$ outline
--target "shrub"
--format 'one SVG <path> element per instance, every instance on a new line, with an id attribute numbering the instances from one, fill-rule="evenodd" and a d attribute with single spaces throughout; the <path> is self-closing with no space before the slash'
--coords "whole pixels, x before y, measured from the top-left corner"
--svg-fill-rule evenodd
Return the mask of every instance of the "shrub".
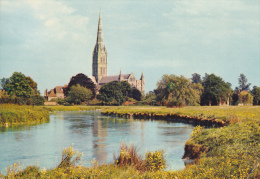
<path id="1" fill-rule="evenodd" d="M 144 161 L 140 155 L 138 155 L 136 147 L 131 144 L 129 147 L 125 144 L 124 143 L 120 145 L 120 154 L 116 159 L 114 155 L 115 163 L 115 164 L 121 167 L 128 166 L 132 166 L 136 168 L 137 170 L 142 171 L 157 171 L 165 168 L 165 160 L 163 156 L 163 151 L 148 152 L 147 151 L 146 156 Z"/>
<path id="2" fill-rule="evenodd" d="M 120 153 L 118 157 L 116 159 L 114 155 L 115 163 L 115 164 L 121 166 L 132 165 L 136 167 L 137 167 L 141 166 L 143 161 L 142 161 L 141 157 L 137 154 L 137 150 L 135 146 L 132 145 L 131 144 L 129 148 L 125 143 L 122 143 L 120 146 Z"/>
<path id="3" fill-rule="evenodd" d="M 81 159 L 82 153 L 80 153 L 76 150 L 73 149 L 73 146 L 71 146 L 69 147 L 64 149 L 62 153 L 62 158 L 61 162 L 58 166 L 57 168 L 64 168 L 71 167 L 75 167 L 75 164 L 79 162 Z"/>
<path id="4" fill-rule="evenodd" d="M 162 151 L 157 151 L 153 152 L 148 152 L 146 153 L 146 157 L 145 162 L 147 170 L 154 171 L 156 171 L 161 170 L 165 168 L 165 163 L 166 163 L 164 158 L 163 155 L 164 152 Z"/>

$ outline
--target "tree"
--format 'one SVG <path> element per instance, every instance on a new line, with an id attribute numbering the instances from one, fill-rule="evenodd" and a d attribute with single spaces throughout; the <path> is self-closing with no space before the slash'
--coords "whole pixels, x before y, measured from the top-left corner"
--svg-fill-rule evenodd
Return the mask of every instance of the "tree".
<path id="1" fill-rule="evenodd" d="M 69 91 L 68 94 L 67 98 L 66 99 L 69 103 L 80 104 L 83 102 L 87 101 L 87 100 L 91 99 L 92 95 L 92 91 L 91 90 L 79 85 L 78 83 L 76 86 L 72 86 Z"/>
<path id="2" fill-rule="evenodd" d="M 139 89 L 133 88 L 131 96 L 132 98 L 138 101 L 140 101 L 142 97 L 142 93 L 138 90 Z"/>
<path id="3" fill-rule="evenodd" d="M 196 73 L 192 74 L 192 80 L 191 78 L 192 82 L 193 83 L 202 83 L 201 75 L 200 75 Z"/>
<path id="4" fill-rule="evenodd" d="M 163 75 L 162 79 L 157 83 L 157 101 L 165 105 L 170 106 L 174 106 L 179 107 L 189 105 L 199 105 L 200 101 L 200 93 L 198 89 L 193 88 L 191 81 L 182 76 L 179 77 L 174 75 Z"/>
<path id="5" fill-rule="evenodd" d="M 81 73 L 80 73 L 75 76 L 73 76 L 70 80 L 69 85 L 68 83 L 68 88 L 64 90 L 65 96 L 67 96 L 69 91 L 70 90 L 72 86 L 74 86 L 78 84 L 81 86 L 91 90 L 93 95 L 92 94 L 92 98 L 94 98 L 96 94 L 96 86 L 92 80 L 87 76 Z"/>
<path id="6" fill-rule="evenodd" d="M 253 97 L 249 92 L 245 91 L 241 91 L 239 94 L 239 103 L 245 105 L 252 105 L 253 103 Z"/>
<path id="7" fill-rule="evenodd" d="M 37 94 L 38 95 L 33 95 L 31 98 L 33 99 L 31 101 L 32 105 L 38 105 L 36 106 L 43 105 L 44 105 L 45 98 Z"/>
<path id="8" fill-rule="evenodd" d="M 1 88 L 2 90 L 6 90 L 6 85 L 10 83 L 10 79 L 8 78 L 2 78 L 1 81 Z"/>
<path id="9" fill-rule="evenodd" d="M 154 93 L 147 93 L 142 101 L 144 104 L 149 105 L 156 105 L 157 103 L 156 98 L 156 94 Z"/>
<path id="10" fill-rule="evenodd" d="M 250 88 L 251 83 L 248 83 L 247 85 L 247 79 L 245 75 L 244 74 L 240 74 L 240 77 L 238 78 L 239 86 L 239 90 L 242 91 L 248 91 L 250 90 L 249 86 Z"/>
<path id="11" fill-rule="evenodd" d="M 254 86 L 252 91 L 251 92 L 253 96 L 253 104 L 256 105 L 260 105 L 260 87 Z"/>
<path id="12" fill-rule="evenodd" d="M 31 77 L 26 77 L 26 79 L 28 82 L 28 83 L 33 90 L 34 90 L 35 94 L 39 94 L 39 92 L 37 90 L 37 83 L 33 81 Z"/>
<path id="13" fill-rule="evenodd" d="M 20 72 L 14 72 L 10 78 L 8 84 L 7 81 L 9 80 L 5 80 L 6 85 L 5 85 L 3 89 L 12 97 L 13 96 L 21 97 L 25 98 L 29 98 L 33 93 L 33 89 L 31 87 L 29 83 L 31 83 L 30 82 L 26 76 Z"/>
<path id="14" fill-rule="evenodd" d="M 96 97 L 100 100 L 108 104 L 120 105 L 124 102 L 126 101 L 127 97 L 130 97 L 131 95 L 132 89 L 129 83 L 125 81 L 121 82 L 114 81 L 105 84 L 101 86 L 101 88 L 99 91 L 99 95 Z"/>
<path id="15" fill-rule="evenodd" d="M 224 82 L 220 77 L 213 75 L 215 74 L 213 74 L 207 75 L 207 76 L 202 84 L 204 88 L 201 98 L 201 101 L 203 105 L 219 105 L 224 102 L 225 102 L 230 99 L 229 98 L 231 94 L 232 91 L 230 86 L 229 83 Z"/>

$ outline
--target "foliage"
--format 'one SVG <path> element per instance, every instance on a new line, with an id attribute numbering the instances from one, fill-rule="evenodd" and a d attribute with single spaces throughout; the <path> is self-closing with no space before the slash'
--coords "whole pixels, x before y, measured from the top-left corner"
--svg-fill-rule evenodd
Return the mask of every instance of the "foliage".
<path id="1" fill-rule="evenodd" d="M 81 159 L 82 153 L 80 153 L 76 150 L 73 149 L 73 146 L 69 146 L 71 147 L 65 148 L 62 152 L 62 157 L 61 162 L 58 166 L 58 168 L 75 167 L 77 162 L 78 163 Z"/>
<path id="2" fill-rule="evenodd" d="M 81 86 L 91 90 L 92 92 L 92 97 L 93 99 L 96 95 L 96 86 L 92 80 L 87 76 L 81 73 L 80 73 L 75 76 L 73 76 L 70 80 L 69 85 L 68 83 L 68 88 L 64 90 L 65 96 L 67 96 L 72 86 L 76 86 L 78 84 Z"/>
<path id="3" fill-rule="evenodd" d="M 89 100 L 89 98 L 90 100 L 92 96 L 92 92 L 91 90 L 79 85 L 78 83 L 76 86 L 72 86 L 69 91 L 68 94 L 67 98 L 66 96 L 66 101 L 70 102 L 68 103 L 81 104 L 83 102 L 85 102 Z"/>
<path id="4" fill-rule="evenodd" d="M 194 73 L 193 75 L 192 73 L 192 80 L 191 78 L 192 83 L 201 83 L 202 84 L 201 74 L 200 76 L 198 73 Z"/>
<path id="5" fill-rule="evenodd" d="M 141 157 L 141 156 L 138 155 L 136 147 L 132 144 L 128 147 L 125 143 L 121 143 L 120 148 L 120 153 L 118 157 L 115 157 L 115 154 L 114 156 L 115 164 L 121 166 L 121 167 L 126 166 L 132 165 L 133 166 L 136 168 L 141 169 L 143 165 L 143 161 Z"/>
<path id="6" fill-rule="evenodd" d="M 179 77 L 174 75 L 163 75 L 162 79 L 157 83 L 157 90 L 158 94 L 157 97 L 157 101 L 161 102 L 169 106 L 177 106 L 177 107 L 189 105 L 199 105 L 200 101 L 199 91 L 198 90 L 193 88 L 192 84 L 189 80 L 182 76 Z"/>
<path id="7" fill-rule="evenodd" d="M 142 96 L 141 92 L 137 89 L 135 88 L 132 89 L 131 97 L 136 100 L 139 101 L 141 100 Z"/>
<path id="8" fill-rule="evenodd" d="M 143 172 L 146 171 L 156 171 L 161 170 L 165 168 L 165 160 L 163 155 L 163 151 L 147 152 L 143 161 L 142 157 L 139 155 L 138 155 L 136 147 L 131 144 L 129 147 L 124 143 L 123 142 L 120 146 L 120 153 L 118 157 L 116 158 L 114 155 L 115 163 L 115 164 L 121 167 L 130 166 L 132 166 L 138 170 Z"/>
<path id="9" fill-rule="evenodd" d="M 253 96 L 253 104 L 256 105 L 260 105 L 260 87 L 254 86 L 252 92 L 251 92 Z"/>
<path id="10" fill-rule="evenodd" d="M 110 111 L 115 111 L 119 113 L 139 113 L 160 114 L 166 116 L 169 114 L 177 114 L 181 116 L 199 117 L 208 118 L 212 117 L 227 121 L 231 121 L 236 119 L 236 122 L 227 126 L 219 128 L 211 128 L 207 129 L 202 127 L 196 127 L 193 132 L 190 140 L 185 144 L 191 146 L 191 149 L 199 149 L 200 158 L 195 160 L 195 164 L 190 164 L 186 165 L 185 169 L 180 171 L 152 171 L 148 170 L 144 171 L 137 170 L 133 165 L 121 166 L 113 164 L 109 164 L 95 165 L 91 167 L 85 167 L 81 166 L 57 168 L 39 171 L 38 167 L 28 167 L 24 170 L 16 174 L 14 178 L 165 178 L 177 178 L 181 179 L 188 178 L 248 178 L 259 178 L 260 174 L 259 162 L 260 144 L 260 106 L 232 106 L 226 107 L 214 106 L 210 107 L 206 106 L 178 108 L 154 107 L 129 107 L 121 106 L 119 107 L 99 107 L 106 108 Z M 52 111 L 61 110 L 79 110 L 93 109 L 95 107 L 81 106 L 53 106 L 49 107 L 34 107 L 37 108 L 45 108 Z M 12 178 L 14 176 L 0 176 L 1 177 Z"/>
<path id="11" fill-rule="evenodd" d="M 31 78 L 27 77 L 23 74 L 20 72 L 14 72 L 10 78 L 9 80 L 9 84 L 8 82 L 3 89 L 3 90 L 7 91 L 8 95 L 13 96 L 21 97 L 25 98 L 29 98 L 34 92 L 30 85 L 33 81 Z"/>
<path id="12" fill-rule="evenodd" d="M 1 105 L 0 118 L 0 125 L 8 127 L 8 126 L 20 124 L 35 124 L 39 123 L 48 122 L 49 120 L 49 114 L 47 110 L 43 108 L 39 107 L 26 106 L 22 106 L 11 104 L 3 104 Z"/>
<path id="13" fill-rule="evenodd" d="M 147 93 L 142 101 L 145 105 L 156 105 L 157 104 L 156 97 L 155 93 Z"/>
<path id="14" fill-rule="evenodd" d="M 146 165 L 146 169 L 152 171 L 156 171 L 161 170 L 165 168 L 165 163 L 166 163 L 164 158 L 163 155 L 164 152 L 162 151 L 157 151 L 153 152 L 147 152 L 146 155 L 145 163 Z"/>
<path id="15" fill-rule="evenodd" d="M 32 97 L 31 95 L 32 102 L 31 100 L 31 105 L 38 105 L 36 106 L 44 105 L 45 99 L 45 98 L 39 95 L 33 95 Z"/>
<path id="16" fill-rule="evenodd" d="M 53 98 L 49 101 L 54 102 L 55 102 L 59 104 L 60 105 L 64 105 L 66 102 L 67 101 L 63 98 Z"/>
<path id="17" fill-rule="evenodd" d="M 239 86 L 239 90 L 242 91 L 246 91 L 250 90 L 250 87 L 251 83 L 248 83 L 247 85 L 247 79 L 245 75 L 244 74 L 240 74 L 239 79 L 238 77 Z"/>
<path id="18" fill-rule="evenodd" d="M 253 97 L 249 92 L 245 91 L 241 91 L 239 94 L 239 103 L 245 105 L 252 105 L 253 103 Z"/>
<path id="19" fill-rule="evenodd" d="M 231 89 L 230 85 L 222 80 L 222 78 L 218 77 L 213 74 L 211 74 L 206 77 L 202 84 L 204 88 L 201 98 L 201 103 L 204 105 L 219 105 L 224 102 L 226 102 L 229 98 L 231 94 Z"/>
<path id="20" fill-rule="evenodd" d="M 97 99 L 108 104 L 120 105 L 124 102 L 125 102 L 128 95 L 131 94 L 132 90 L 132 89 L 129 83 L 127 82 L 120 82 L 115 81 L 104 84 L 101 87 L 100 91 L 99 89 L 99 94 L 97 97 Z"/>
<path id="21" fill-rule="evenodd" d="M 32 88 L 35 93 L 36 94 L 38 94 L 37 89 L 37 83 L 33 81 L 31 77 L 26 77 L 26 81 L 27 79 L 29 86 L 30 84 L 31 90 Z"/>

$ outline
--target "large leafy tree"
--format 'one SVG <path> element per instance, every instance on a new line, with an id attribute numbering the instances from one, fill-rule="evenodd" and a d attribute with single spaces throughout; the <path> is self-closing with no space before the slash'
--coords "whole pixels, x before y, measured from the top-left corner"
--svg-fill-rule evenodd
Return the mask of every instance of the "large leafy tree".
<path id="1" fill-rule="evenodd" d="M 256 105 L 260 105 L 260 87 L 254 86 L 252 91 L 251 92 L 253 96 L 253 104 Z"/>
<path id="2" fill-rule="evenodd" d="M 25 75 L 20 72 L 14 72 L 10 78 L 8 79 L 2 79 L 2 84 L 3 90 L 7 91 L 8 95 L 13 96 L 21 97 L 25 98 L 29 98 L 33 93 L 34 95 L 34 91 L 32 88 L 30 84 L 32 83 L 36 84 L 36 91 L 37 89 L 37 83 L 33 81 L 30 77 L 26 77 Z"/>
<path id="3" fill-rule="evenodd" d="M 79 85 L 78 83 L 76 86 L 72 86 L 69 91 L 68 94 L 67 98 L 66 99 L 69 103 L 80 104 L 83 102 L 85 102 L 91 98 L 92 96 L 92 92 L 91 90 Z"/>
<path id="4" fill-rule="evenodd" d="M 69 85 L 68 83 L 68 88 L 64 90 L 65 96 L 67 96 L 69 91 L 70 90 L 72 86 L 76 86 L 78 84 L 81 86 L 91 90 L 93 95 L 92 94 L 92 98 L 95 97 L 96 93 L 96 86 L 92 80 L 87 76 L 81 73 L 80 73 L 75 76 L 73 76 L 70 80 Z"/>
<path id="5" fill-rule="evenodd" d="M 163 75 L 162 79 L 157 83 L 157 101 L 165 105 L 172 106 L 177 106 L 177 107 L 189 105 L 199 105 L 200 101 L 200 90 L 196 89 L 197 88 L 202 88 L 201 84 L 198 83 L 197 85 L 192 85 L 191 81 L 182 76 L 170 75 Z"/>
<path id="6" fill-rule="evenodd" d="M 240 74 L 239 79 L 238 77 L 239 86 L 239 90 L 242 91 L 249 91 L 250 89 L 250 87 L 251 83 L 247 83 L 247 79 L 245 75 L 244 74 Z"/>
<path id="7" fill-rule="evenodd" d="M 214 74 L 211 74 L 206 77 L 202 84 L 204 88 L 201 98 L 201 103 L 204 105 L 218 105 L 228 100 L 230 96 L 232 91 L 231 88 L 230 83 L 227 83 L 224 81 L 219 77 Z"/>
<path id="8" fill-rule="evenodd" d="M 113 81 L 114 82 L 110 82 L 103 85 L 99 91 L 99 95 L 97 97 L 98 99 L 107 104 L 113 104 L 120 105 L 127 100 L 127 97 L 130 97 L 132 92 L 132 89 L 129 83 L 125 81 L 121 82 Z"/>

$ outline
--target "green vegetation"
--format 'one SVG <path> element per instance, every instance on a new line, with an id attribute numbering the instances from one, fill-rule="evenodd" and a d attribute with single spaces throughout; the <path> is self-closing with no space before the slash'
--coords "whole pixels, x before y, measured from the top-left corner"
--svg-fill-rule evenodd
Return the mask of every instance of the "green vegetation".
<path id="1" fill-rule="evenodd" d="M 174 75 L 163 75 L 162 79 L 157 83 L 157 101 L 161 103 L 170 107 L 177 106 L 177 107 L 184 106 L 188 106 L 199 105 L 200 101 L 200 95 L 202 88 L 201 84 L 192 84 L 191 81 L 182 76 L 179 77 Z"/>
<path id="2" fill-rule="evenodd" d="M 48 122 L 49 120 L 49 112 L 64 111 L 79 111 L 101 109 L 105 109 L 108 107 L 90 106 L 23 106 L 12 104 L 1 104 L 0 109 L 0 126 L 3 126 L 8 127 L 12 125 L 21 125 L 25 124 L 28 125 L 41 123 Z"/>
<path id="3" fill-rule="evenodd" d="M 49 114 L 48 110 L 44 109 L 41 107 L 26 106 L 22 106 L 11 104 L 2 104 L 0 107 L 1 108 L 0 113 L 0 126 L 5 126 L 7 127 L 12 125 L 29 124 L 36 124 L 46 122 L 50 121 L 49 120 Z"/>
<path id="4" fill-rule="evenodd" d="M 210 74 L 205 77 L 205 79 L 202 84 L 204 88 L 201 98 L 201 104 L 204 105 L 210 105 L 208 106 L 215 105 L 219 105 L 229 100 L 231 93 L 231 89 L 230 84 L 223 81 L 222 78 L 219 77 L 214 75 L 215 74 Z"/>
<path id="5" fill-rule="evenodd" d="M 107 105 L 121 105 L 130 98 L 134 98 L 136 100 L 140 100 L 142 95 L 140 91 L 136 89 L 133 89 L 127 81 L 117 82 L 118 81 L 114 81 L 105 84 L 101 86 L 101 90 L 100 88 L 99 93 L 97 96 L 97 99 L 101 101 Z"/>
<path id="6" fill-rule="evenodd" d="M 44 103 L 44 99 L 43 97 L 39 95 L 39 91 L 37 91 L 37 83 L 32 80 L 31 77 L 27 77 L 23 74 L 20 72 L 14 72 L 10 78 L 5 78 L 1 79 L 1 87 L 2 89 L 0 95 L 0 103 L 10 103 L 22 105 L 26 104 L 29 105 L 43 105 Z"/>
<path id="7" fill-rule="evenodd" d="M 254 86 L 252 92 L 253 97 L 253 101 L 254 105 L 260 105 L 260 87 Z"/>
<path id="8" fill-rule="evenodd" d="M 70 80 L 69 84 L 68 85 L 68 89 L 65 89 L 64 94 L 65 92 L 65 96 L 67 96 L 72 86 L 76 86 L 78 84 L 81 86 L 91 90 L 93 95 L 92 96 L 93 99 L 96 95 L 96 86 L 91 79 L 87 76 L 81 73 L 80 73 L 75 76 L 73 76 Z"/>
<path id="9" fill-rule="evenodd" d="M 119 107 L 105 107 L 104 113 L 111 113 L 120 115 L 127 114 L 157 114 L 164 117 L 168 114 L 175 114 L 180 116 L 199 117 L 210 119 L 218 119 L 225 122 L 230 125 L 224 127 L 207 129 L 199 126 L 194 128 L 191 138 L 186 142 L 185 149 L 185 158 L 195 158 L 194 164 L 187 165 L 184 170 L 178 171 L 169 171 L 161 170 L 165 167 L 165 162 L 163 158 L 162 152 L 147 153 L 145 159 L 139 156 L 133 146 L 128 147 L 125 145 L 121 146 L 120 155 L 115 159 L 115 163 L 111 164 L 98 165 L 94 160 L 92 167 L 75 166 L 75 163 L 79 161 L 80 156 L 78 152 L 74 153 L 72 148 L 63 153 L 62 167 L 47 170 L 43 169 L 41 170 L 36 166 L 31 166 L 21 170 L 17 165 L 14 167 L 9 167 L 9 172 L 7 177 L 24 178 L 31 178 L 35 177 L 40 178 L 200 178 L 254 178 L 259 178 L 260 174 L 259 162 L 260 146 L 260 106 L 247 106 L 225 107 L 216 106 L 212 107 L 193 107 L 177 108 L 155 107 L 129 107 L 121 106 Z M 53 106 L 44 108 L 50 111 L 65 110 L 85 110 L 91 108 L 87 106 Z"/>
<path id="10" fill-rule="evenodd" d="M 250 93 L 250 92 L 245 91 L 241 91 L 239 94 L 239 103 L 245 105 L 252 105 L 253 103 L 253 97 Z"/>
<path id="11" fill-rule="evenodd" d="M 80 104 L 89 100 L 90 98 L 91 100 L 92 95 L 93 95 L 91 90 L 81 86 L 78 83 L 76 86 L 72 86 L 69 91 L 68 94 L 67 98 L 66 96 L 66 101 L 70 102 L 68 103 Z"/>

